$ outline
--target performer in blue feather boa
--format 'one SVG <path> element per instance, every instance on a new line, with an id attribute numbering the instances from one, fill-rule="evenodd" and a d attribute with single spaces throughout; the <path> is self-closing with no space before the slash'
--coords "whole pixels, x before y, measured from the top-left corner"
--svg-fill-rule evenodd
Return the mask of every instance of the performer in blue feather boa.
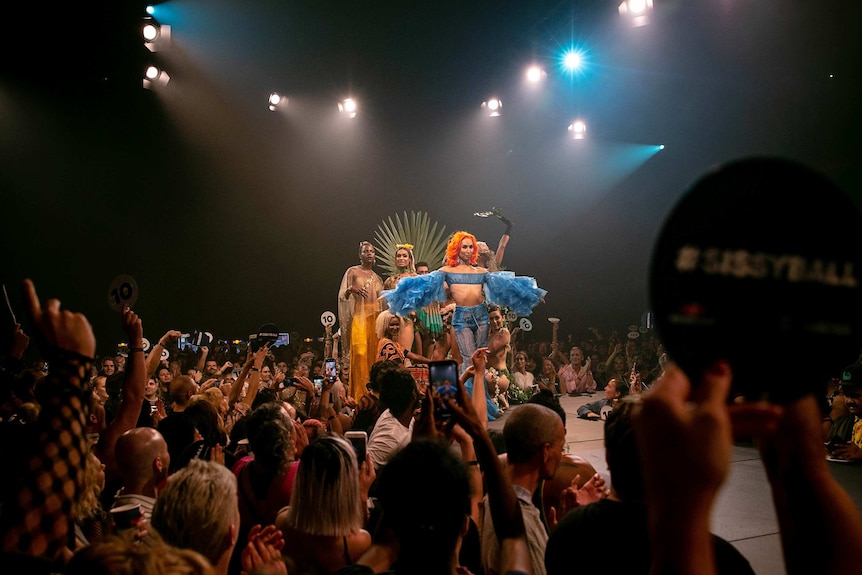
<path id="1" fill-rule="evenodd" d="M 446 265 L 434 272 L 423 275 L 402 278 L 394 289 L 382 291 L 381 297 L 385 299 L 391 312 L 402 317 L 432 302 L 447 300 L 447 289 L 456 306 L 452 321 L 459 350 L 461 355 L 463 371 L 476 350 L 486 346 L 488 341 L 488 314 L 485 303 L 493 303 L 510 309 L 521 315 L 528 315 L 536 305 L 542 301 L 547 292 L 537 286 L 536 281 L 529 277 L 516 276 L 511 272 L 490 272 L 484 268 L 476 266 L 478 254 L 476 237 L 466 232 L 460 231 L 453 234 L 447 248 Z M 489 400 L 489 418 L 496 418 L 500 410 Z M 472 382 L 467 383 L 468 390 L 472 393 Z"/>

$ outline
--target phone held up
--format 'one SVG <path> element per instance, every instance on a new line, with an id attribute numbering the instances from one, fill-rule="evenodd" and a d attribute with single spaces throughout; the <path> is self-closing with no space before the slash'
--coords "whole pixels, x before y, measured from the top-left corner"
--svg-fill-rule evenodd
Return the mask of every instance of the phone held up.
<path id="1" fill-rule="evenodd" d="M 457 363 L 453 360 L 443 360 L 439 361 L 433 361 L 428 364 L 429 368 L 429 379 L 432 387 L 439 399 L 434 402 L 435 406 L 435 418 L 441 421 L 445 421 L 451 418 L 451 412 L 442 400 L 445 398 L 457 399 L 457 383 L 458 378 L 457 367 Z"/>
<path id="2" fill-rule="evenodd" d="M 334 383 L 337 379 L 337 375 L 336 358 L 326 358 L 324 363 L 325 369 L 325 375 L 327 383 Z"/>
<path id="3" fill-rule="evenodd" d="M 347 431 L 345 434 L 345 438 L 350 442 L 354 449 L 356 454 L 358 464 L 361 465 L 366 459 L 366 450 L 368 434 L 364 431 Z"/>

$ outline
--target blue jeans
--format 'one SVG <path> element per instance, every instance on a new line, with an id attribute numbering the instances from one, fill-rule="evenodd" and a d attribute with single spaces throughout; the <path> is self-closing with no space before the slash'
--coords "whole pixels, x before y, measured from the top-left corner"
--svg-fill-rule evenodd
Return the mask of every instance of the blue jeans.
<path id="1" fill-rule="evenodd" d="M 488 338 L 489 322 L 487 308 L 483 303 L 475 306 L 465 307 L 456 305 L 451 322 L 455 332 L 455 337 L 462 359 L 461 373 L 469 366 L 473 355 L 477 349 L 487 346 Z"/>
<path id="2" fill-rule="evenodd" d="M 462 358 L 461 369 L 462 374 L 472 363 L 472 357 L 476 350 L 487 346 L 488 342 L 489 321 L 487 309 L 484 304 L 468 307 L 456 306 L 453 314 L 452 323 L 455 333 L 455 338 Z M 488 412 L 488 418 L 491 422 L 496 419 L 499 414 L 499 409 L 493 402 L 490 397 L 486 397 Z M 465 382 L 465 388 L 472 397 L 474 383 L 472 378 Z M 480 381 L 479 385 L 484 385 L 484 374 L 476 374 Z"/>

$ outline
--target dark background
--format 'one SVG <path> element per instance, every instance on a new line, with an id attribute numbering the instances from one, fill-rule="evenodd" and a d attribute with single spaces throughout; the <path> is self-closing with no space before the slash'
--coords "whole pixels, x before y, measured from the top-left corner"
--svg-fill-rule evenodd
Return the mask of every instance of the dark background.
<path id="1" fill-rule="evenodd" d="M 267 321 L 309 337 L 321 336 L 320 314 L 336 308 L 336 292 L 344 270 L 357 262 L 358 241 L 373 238 L 380 222 L 399 213 L 424 210 L 450 232 L 465 228 L 495 248 L 504 225 L 471 214 L 499 206 L 515 225 L 503 265 L 519 274 L 533 276 L 550 294 L 532 316 L 535 337 L 549 338 L 548 316 L 561 317 L 563 334 L 592 327 L 625 329 L 649 309 L 646 286 L 651 248 L 663 221 L 678 199 L 701 175 L 718 164 L 753 155 L 773 155 L 798 160 L 825 173 L 861 205 L 860 91 L 862 7 L 855 1 L 657 0 L 652 23 L 636 29 L 623 25 L 613 1 L 474 2 L 276 1 L 183 0 L 157 4 L 156 19 L 171 26 L 171 46 L 158 53 L 172 75 L 170 84 L 152 92 L 139 87 L 145 52 L 138 35 L 144 4 L 102 0 L 61 7 L 38 4 L 10 8 L 0 51 L 0 246 L 3 280 L 21 317 L 20 280 L 32 277 L 42 297 L 59 297 L 67 308 L 85 312 L 93 323 L 102 354 L 124 338 L 117 317 L 107 304 L 108 286 L 119 273 L 134 276 L 139 287 L 137 310 L 152 341 L 169 329 L 213 331 L 217 338 L 245 337 Z M 588 66 L 581 75 L 564 74 L 558 65 L 564 49 L 574 44 L 588 51 Z M 549 74 L 540 90 L 527 90 L 522 80 L 525 65 L 539 61 Z M 349 94 L 360 102 L 360 116 L 350 123 L 338 119 L 334 103 Z M 588 141 L 570 141 L 566 127 L 577 115 L 589 121 Z M 492 94 L 504 100 L 502 117 L 481 118 L 479 104 Z M 272 89 L 289 95 L 288 108 L 270 113 L 265 100 Z M 788 190 L 787 202 L 817 202 L 803 191 Z"/>

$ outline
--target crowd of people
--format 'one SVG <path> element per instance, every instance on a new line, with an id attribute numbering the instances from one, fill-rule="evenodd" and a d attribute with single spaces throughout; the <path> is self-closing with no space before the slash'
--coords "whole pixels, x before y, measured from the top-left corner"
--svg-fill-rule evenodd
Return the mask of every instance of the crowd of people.
<path id="1" fill-rule="evenodd" d="M 362 244 L 358 269 L 348 270 L 340 297 L 357 301 L 348 343 L 328 328 L 323 348 L 250 346 L 239 356 L 231 349 L 180 349 L 180 331 L 169 330 L 145 353 L 143 323 L 133 310 L 124 307 L 120 321 L 128 342 L 122 353 L 96 358 L 95 337 L 85 315 L 62 310 L 57 299 L 40 300 L 31 281 L 24 284 L 32 334 L 16 325 L 1 371 L 3 458 L 14 472 L 3 474 L 1 521 L 4 561 L 14 572 L 55 573 L 243 573 L 340 574 L 397 573 L 552 574 L 585 568 L 575 562 L 609 546 L 621 523 L 632 552 L 587 569 L 606 572 L 747 573 L 751 566 L 731 545 L 709 533 L 709 512 L 728 469 L 733 437 L 757 437 L 773 492 L 788 572 L 848 573 L 859 567 L 852 549 L 862 540 L 862 521 L 854 505 L 828 473 L 823 440 L 831 457 L 862 461 L 862 423 L 858 404 L 862 367 L 856 362 L 842 371 L 826 397 L 808 396 L 790 405 L 728 404 L 731 367 L 717 363 L 696 387 L 670 362 L 655 332 L 588 329 L 561 339 L 557 320 L 547 342 L 506 326 L 505 308 L 472 301 L 475 284 L 458 265 L 451 266 L 471 311 L 466 316 L 448 292 L 434 292 L 442 328 L 433 333 L 421 321 L 428 298 L 388 311 L 385 297 L 413 278 L 412 253 L 402 257 L 411 271 L 386 283 L 375 280 L 373 246 Z M 582 407 L 577 416 L 604 422 L 610 485 L 586 460 L 566 452 L 566 415 L 560 397 L 605 394 Z M 427 363 L 448 358 L 459 364 L 453 394 L 441 395 L 427 379 Z M 476 239 L 460 235 L 455 255 L 472 259 Z M 504 417 L 502 432 L 488 431 L 489 417 Z M 324 368 L 329 357 L 340 359 L 335 377 Z M 411 341 L 402 339 L 404 322 L 412 323 Z M 667 473 L 685 462 L 685 474 Z"/>

